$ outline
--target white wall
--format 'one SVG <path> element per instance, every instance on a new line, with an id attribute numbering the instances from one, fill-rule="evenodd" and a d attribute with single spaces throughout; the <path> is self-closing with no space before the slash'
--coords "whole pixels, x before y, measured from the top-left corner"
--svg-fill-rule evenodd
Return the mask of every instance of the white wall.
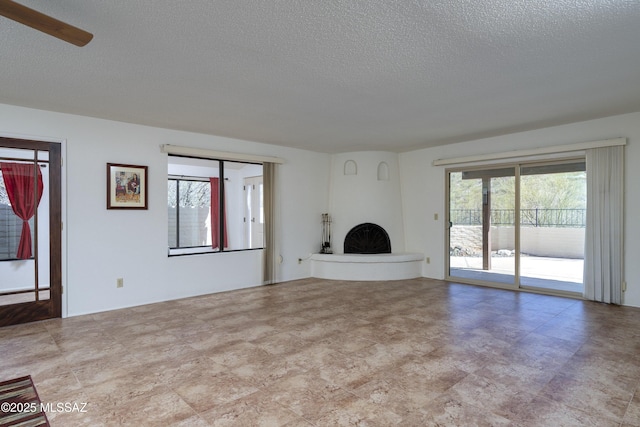
<path id="1" fill-rule="evenodd" d="M 640 169 L 636 165 L 640 163 L 640 112 L 612 117 L 461 143 L 402 153 L 399 158 L 402 184 L 402 197 L 407 251 L 423 252 L 432 262 L 423 266 L 423 276 L 442 279 L 445 275 L 444 267 L 446 254 L 444 212 L 445 206 L 445 167 L 432 167 L 432 161 L 438 159 L 500 152 L 623 137 L 627 137 L 625 177 L 626 182 L 625 207 L 625 278 L 627 282 L 627 290 L 624 296 L 624 305 L 640 306 L 640 264 L 635 259 L 640 251 L 640 222 L 634 220 L 640 210 L 640 194 L 635 183 L 640 182 Z M 438 214 L 438 219 L 434 220 L 434 214 Z"/>
<path id="2" fill-rule="evenodd" d="M 286 159 L 277 172 L 279 222 L 282 235 L 278 236 L 279 251 L 283 258 L 277 277 L 281 281 L 306 277 L 310 275 L 308 263 L 298 264 L 297 259 L 316 251 L 321 232 L 319 218 L 328 205 L 330 155 L 220 137 L 162 129 L 0 104 L 0 136 L 65 141 L 66 204 L 64 208 L 66 247 L 63 276 L 63 311 L 70 316 L 220 291 L 260 285 L 262 250 L 175 257 L 167 258 L 167 155 L 160 152 L 160 144 L 171 144 L 233 152 L 280 157 Z M 144 211 L 106 210 L 106 166 L 107 162 L 148 166 L 149 209 Z M 116 289 L 117 277 L 124 277 L 124 288 Z"/>
<path id="3" fill-rule="evenodd" d="M 444 168 L 430 166 L 435 159 L 556 145 L 627 136 L 626 199 L 625 275 L 628 286 L 624 301 L 626 305 L 640 306 L 640 264 L 633 259 L 640 250 L 640 224 L 634 218 L 640 207 L 640 193 L 633 185 L 640 180 L 640 168 L 634 167 L 640 160 L 640 113 L 625 115 L 404 153 L 351 153 L 359 164 L 358 175 L 377 182 L 377 167 L 379 160 L 389 163 L 390 181 L 381 184 L 388 199 L 372 205 L 370 197 L 359 191 L 361 183 L 346 188 L 340 175 L 346 155 L 330 155 L 214 136 L 155 128 L 0 104 L 0 136 L 65 141 L 64 190 L 66 204 L 63 208 L 65 246 L 63 280 L 63 309 L 69 316 L 257 285 L 261 284 L 261 250 L 167 258 L 166 155 L 160 152 L 161 143 L 285 158 L 286 162 L 278 168 L 277 222 L 282 235 L 278 236 L 278 245 L 283 261 L 278 272 L 278 281 L 291 280 L 310 276 L 308 261 L 298 264 L 297 260 L 319 250 L 321 235 L 321 214 L 328 211 L 335 216 L 333 248 L 341 247 L 345 233 L 357 222 L 375 222 L 386 228 L 392 239 L 392 250 L 424 253 L 432 262 L 423 266 L 423 276 L 443 279 L 446 249 L 444 243 Z M 106 210 L 106 162 L 145 165 L 149 166 L 149 211 Z M 124 277 L 124 287 L 117 290 L 115 283 L 118 277 Z M 347 199 L 354 208 L 343 211 L 342 201 Z M 392 204 L 400 207 L 384 213 L 385 206 Z M 329 196 L 330 174 L 333 178 L 331 201 Z"/>
<path id="4" fill-rule="evenodd" d="M 371 222 L 383 227 L 389 235 L 393 252 L 405 252 L 405 244 L 398 164 L 398 156 L 395 152 L 362 152 L 335 154 L 332 159 L 330 203 L 330 213 L 333 219 L 332 228 L 332 246 L 334 253 L 344 253 L 344 238 L 351 228 L 362 223 Z M 354 161 L 357 165 L 357 175 L 345 175 L 344 166 L 346 161 Z M 388 167 L 388 180 L 378 180 L 378 167 L 383 161 Z M 318 239 L 318 252 L 320 248 L 320 239 Z"/>

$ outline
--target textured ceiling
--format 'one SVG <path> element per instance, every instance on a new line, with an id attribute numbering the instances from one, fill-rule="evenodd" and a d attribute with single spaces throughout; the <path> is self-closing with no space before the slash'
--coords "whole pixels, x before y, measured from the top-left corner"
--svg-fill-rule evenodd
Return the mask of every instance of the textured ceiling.
<path id="1" fill-rule="evenodd" d="M 82 49 L 0 17 L 0 103 L 4 103 L 176 129 L 220 135 L 324 152 L 371 150 L 402 151 L 640 110 L 640 1 L 630 0 L 394 0 L 295 0 L 255 1 L 169 0 L 19 0 L 23 4 L 94 33 L 94 39 Z"/>

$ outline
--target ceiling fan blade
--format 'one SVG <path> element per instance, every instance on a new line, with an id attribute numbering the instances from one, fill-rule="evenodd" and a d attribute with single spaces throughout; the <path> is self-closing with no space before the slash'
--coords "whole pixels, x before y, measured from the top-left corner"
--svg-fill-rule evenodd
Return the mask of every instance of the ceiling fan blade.
<path id="1" fill-rule="evenodd" d="M 84 46 L 92 40 L 93 35 L 83 30 L 63 22 L 32 9 L 10 0 L 0 0 L 0 15 L 4 16 L 15 21 L 28 26 L 75 45 L 78 46 Z"/>

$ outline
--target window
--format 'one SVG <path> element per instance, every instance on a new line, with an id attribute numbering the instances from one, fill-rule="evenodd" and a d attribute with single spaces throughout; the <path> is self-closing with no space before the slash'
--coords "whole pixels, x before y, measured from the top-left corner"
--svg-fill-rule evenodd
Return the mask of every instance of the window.
<path id="1" fill-rule="evenodd" d="M 11 205 L 2 175 L 2 171 L 0 168 L 0 261 L 9 260 L 15 260 L 22 234 L 22 230 L 23 220 L 15 214 Z M 31 217 L 28 222 L 30 227 L 32 243 L 35 237 L 34 217 Z"/>
<path id="2" fill-rule="evenodd" d="M 262 164 L 243 162 L 205 159 L 169 155 L 168 160 L 168 239 L 169 255 L 180 255 L 226 251 L 232 251 L 263 248 L 263 236 L 261 226 L 264 216 L 262 210 Z M 258 203 L 249 203 L 255 199 Z"/>
<path id="3" fill-rule="evenodd" d="M 202 181 L 195 178 L 186 177 L 184 178 L 170 178 L 168 189 L 169 217 L 169 246 L 173 248 L 186 248 L 212 245 L 211 233 L 207 233 L 207 229 L 210 229 L 211 185 L 209 181 Z"/>
<path id="4" fill-rule="evenodd" d="M 15 259 L 16 254 L 20 238 L 22 226 L 22 222 L 13 211 L 11 207 L 2 176 L 2 172 L 0 169 L 0 260 L 6 260 Z"/>

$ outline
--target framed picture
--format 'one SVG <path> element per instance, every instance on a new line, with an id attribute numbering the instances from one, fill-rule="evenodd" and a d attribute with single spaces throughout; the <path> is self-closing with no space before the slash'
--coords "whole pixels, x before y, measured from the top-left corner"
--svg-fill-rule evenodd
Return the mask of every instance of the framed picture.
<path id="1" fill-rule="evenodd" d="M 107 209 L 148 209 L 147 185 L 148 173 L 148 166 L 143 166 L 107 163 Z"/>

